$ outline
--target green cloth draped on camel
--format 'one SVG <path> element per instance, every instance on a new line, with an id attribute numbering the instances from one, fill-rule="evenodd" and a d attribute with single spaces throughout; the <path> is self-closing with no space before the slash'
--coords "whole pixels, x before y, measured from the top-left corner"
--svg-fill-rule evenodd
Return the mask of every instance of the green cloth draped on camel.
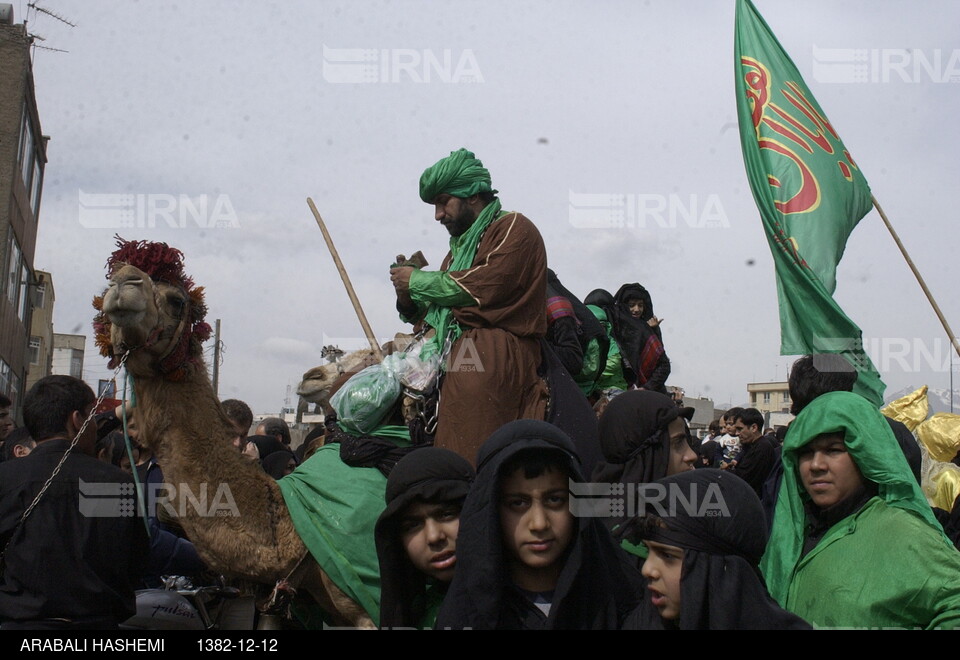
<path id="1" fill-rule="evenodd" d="M 369 614 L 374 623 L 379 624 L 380 588 L 380 574 L 373 533 L 377 518 L 384 509 L 386 479 L 377 468 L 347 466 L 340 458 L 339 444 L 321 446 L 312 457 L 287 476 L 277 482 L 298 534 L 317 562 L 334 582 Z"/>

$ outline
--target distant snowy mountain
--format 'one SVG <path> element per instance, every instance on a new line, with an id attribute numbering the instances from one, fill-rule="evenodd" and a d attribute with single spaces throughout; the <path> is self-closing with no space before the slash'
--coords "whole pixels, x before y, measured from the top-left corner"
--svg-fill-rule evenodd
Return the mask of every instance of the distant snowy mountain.
<path id="1" fill-rule="evenodd" d="M 945 412 L 951 412 L 950 401 L 951 390 L 930 388 L 927 392 L 927 395 L 930 408 L 930 414 Z M 920 386 L 909 386 L 892 393 L 888 393 L 885 398 L 885 404 L 909 394 L 920 388 Z M 960 391 L 954 389 L 953 396 L 953 412 L 960 415 Z"/>

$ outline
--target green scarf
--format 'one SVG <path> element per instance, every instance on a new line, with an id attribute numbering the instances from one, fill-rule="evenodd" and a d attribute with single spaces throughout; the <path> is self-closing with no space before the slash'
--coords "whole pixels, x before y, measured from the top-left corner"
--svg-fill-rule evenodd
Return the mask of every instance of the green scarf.
<path id="1" fill-rule="evenodd" d="M 818 397 L 805 408 L 791 425 L 784 442 L 782 458 L 784 471 L 771 534 L 761 566 L 770 593 L 781 605 L 785 604 L 792 578 L 801 556 L 805 533 L 806 512 L 803 504 L 810 499 L 801 483 L 798 467 L 798 454 L 800 449 L 824 433 L 842 432 L 847 450 L 866 479 L 878 485 L 878 496 L 890 506 L 900 508 L 918 516 L 942 534 L 943 532 L 912 473 L 890 427 L 880 412 L 862 396 L 849 392 L 832 392 Z"/>
<path id="2" fill-rule="evenodd" d="M 420 198 L 427 203 L 433 203 L 438 195 L 445 194 L 460 198 L 467 198 L 482 192 L 490 192 L 495 195 L 499 192 L 493 189 L 489 172 L 471 151 L 461 148 L 425 170 L 420 179 Z M 482 211 L 468 230 L 459 237 L 450 237 L 451 262 L 446 272 L 467 269 L 473 264 L 481 237 L 492 222 L 500 216 L 501 205 L 499 199 L 494 199 Z M 441 355 L 448 339 L 452 345 L 463 333 L 458 324 L 452 322 L 452 308 L 430 303 L 425 316 L 426 323 L 437 331 L 435 336 L 424 345 L 421 354 L 422 359 L 437 354 Z"/>
<path id="3" fill-rule="evenodd" d="M 491 223 L 500 216 L 501 204 L 498 199 L 494 199 L 483 210 L 468 230 L 459 237 L 450 237 L 451 262 L 446 272 L 464 270 L 473 264 L 482 236 Z M 436 330 L 436 334 L 424 346 L 421 352 L 422 359 L 434 354 L 441 354 L 448 338 L 452 345 L 461 335 L 463 330 L 453 320 L 452 308 L 431 303 L 428 307 L 425 317 L 427 324 Z"/>

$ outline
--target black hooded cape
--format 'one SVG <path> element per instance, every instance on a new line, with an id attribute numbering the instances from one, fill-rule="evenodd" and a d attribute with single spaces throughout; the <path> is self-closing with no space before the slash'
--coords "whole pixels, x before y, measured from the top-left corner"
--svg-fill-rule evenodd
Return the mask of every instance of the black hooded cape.
<path id="1" fill-rule="evenodd" d="M 494 433 L 479 450 L 477 478 L 461 513 L 457 555 L 457 570 L 437 619 L 437 629 L 617 629 L 628 612 L 636 607 L 641 596 L 639 576 L 597 517 L 576 517 L 577 531 L 572 540 L 553 595 L 550 613 L 546 619 L 511 583 L 504 551 L 499 512 L 499 487 L 503 465 L 520 451 L 531 449 L 562 453 L 569 462 L 569 473 L 576 482 L 583 481 L 573 444 L 565 434 L 551 424 L 535 420 L 520 420 L 506 424 Z"/>
<path id="2" fill-rule="evenodd" d="M 638 283 L 623 284 L 614 296 L 614 301 L 622 313 L 630 314 L 627 302 L 631 299 L 638 298 L 642 300 L 644 305 L 644 310 L 641 316 L 640 321 L 656 334 L 658 338 L 662 340 L 662 333 L 659 325 L 651 328 L 648 324 L 649 320 L 654 317 L 654 311 L 651 297 L 648 291 L 643 286 Z"/>
<path id="3" fill-rule="evenodd" d="M 626 305 L 626 298 L 622 297 L 629 294 L 629 298 L 638 297 L 635 289 L 646 290 L 637 283 L 622 286 L 616 296 L 612 297 L 605 290 L 594 290 L 587 298 L 587 303 L 604 308 L 612 327 L 611 334 L 619 347 L 624 364 L 624 374 L 629 384 L 666 394 L 665 383 L 671 371 L 670 362 L 664 350 L 659 326 L 652 328 L 646 323 L 652 314 L 652 303 L 649 303 L 649 293 L 645 297 L 644 319 L 640 320 L 633 318 Z"/>
<path id="4" fill-rule="evenodd" d="M 678 625 L 681 630 L 745 630 L 811 629 L 810 625 L 795 615 L 782 609 L 768 593 L 758 568 L 767 540 L 766 524 L 760 501 L 747 483 L 734 475 L 715 469 L 690 470 L 658 481 L 667 488 L 667 496 L 656 505 L 647 502 L 646 512 L 659 517 L 667 528 L 648 525 L 637 519 L 624 529 L 633 542 L 643 539 L 683 548 L 684 552 L 681 580 L 681 604 Z M 625 629 L 662 629 L 667 627 L 648 596 L 623 624 Z M 671 492 L 684 494 L 674 501 Z"/>
<path id="5" fill-rule="evenodd" d="M 670 457 L 670 444 L 667 428 L 672 421 L 680 416 L 680 410 L 671 398 L 660 393 L 644 390 L 631 390 L 618 395 L 610 401 L 599 422 L 600 446 L 605 460 L 597 464 L 592 474 L 593 482 L 637 485 L 650 483 L 666 476 Z M 627 520 L 623 517 L 612 517 L 604 520 L 609 528 L 613 529 Z"/>
<path id="6" fill-rule="evenodd" d="M 466 496 L 474 477 L 473 467 L 468 461 L 452 451 L 440 448 L 423 447 L 403 457 L 392 470 L 387 480 L 385 495 L 386 507 L 377 522 L 374 532 L 381 577 L 380 628 L 420 628 L 428 612 L 428 577 L 416 569 L 408 558 L 401 540 L 400 517 L 409 504 L 419 501 L 435 503 L 454 501 L 462 502 Z M 436 592 L 443 592 L 443 584 L 430 587 Z"/>

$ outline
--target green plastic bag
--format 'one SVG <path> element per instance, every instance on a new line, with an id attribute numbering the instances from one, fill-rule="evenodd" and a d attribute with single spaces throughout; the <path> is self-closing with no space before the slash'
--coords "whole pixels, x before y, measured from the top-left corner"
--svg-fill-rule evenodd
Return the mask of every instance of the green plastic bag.
<path id="1" fill-rule="evenodd" d="M 402 354 L 393 354 L 385 357 L 382 363 L 367 367 L 350 378 L 330 399 L 330 403 L 337 415 L 337 419 L 342 428 L 348 432 L 368 435 L 381 426 L 399 400 L 402 390 L 400 379 L 402 368 Z"/>

